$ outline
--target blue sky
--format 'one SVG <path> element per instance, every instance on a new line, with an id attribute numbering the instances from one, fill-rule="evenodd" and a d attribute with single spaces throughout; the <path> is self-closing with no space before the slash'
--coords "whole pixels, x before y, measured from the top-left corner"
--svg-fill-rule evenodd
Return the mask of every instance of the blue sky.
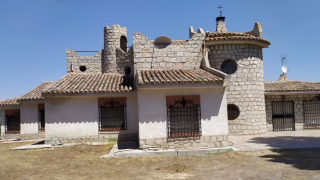
<path id="1" fill-rule="evenodd" d="M 66 73 L 65 49 L 84 50 L 99 50 L 103 48 L 103 28 L 107 25 L 119 24 L 127 27 L 129 44 L 132 45 L 132 32 L 142 32 L 150 39 L 154 39 L 160 35 L 166 35 L 175 40 L 188 39 L 188 26 L 193 26 L 195 30 L 201 27 L 206 31 L 215 32 L 215 18 L 219 15 L 217 7 L 221 3 L 223 14 L 226 18 L 227 31 L 244 32 L 251 30 L 256 22 L 260 22 L 263 29 L 263 37 L 271 41 L 271 45 L 268 49 L 264 49 L 264 67 L 265 81 L 277 80 L 281 72 L 281 56 L 286 55 L 288 62 L 284 64 L 289 68 L 288 76 L 289 80 L 312 81 L 320 82 L 320 44 L 320 30 L 320 0 L 230 0 L 226 1 L 206 0 L 160 0 L 156 1 L 146 0 L 123 0 L 119 1 L 103 0 L 0 0 L 0 100 L 20 96 L 38 85 L 43 81 L 55 81 Z"/>

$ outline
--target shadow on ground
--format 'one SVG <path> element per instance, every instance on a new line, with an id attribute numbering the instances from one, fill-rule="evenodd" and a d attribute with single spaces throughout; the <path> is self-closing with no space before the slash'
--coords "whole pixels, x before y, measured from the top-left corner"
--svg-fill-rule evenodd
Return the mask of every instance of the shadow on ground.
<path id="1" fill-rule="evenodd" d="M 270 149 L 273 153 L 265 155 L 259 157 L 266 158 L 272 162 L 288 164 L 292 165 L 292 166 L 302 170 L 320 170 L 320 137 L 314 137 L 298 136 L 294 137 L 290 136 L 279 136 L 277 137 L 259 137 L 250 139 L 249 143 L 257 143 L 266 144 L 271 147 L 277 149 Z"/>

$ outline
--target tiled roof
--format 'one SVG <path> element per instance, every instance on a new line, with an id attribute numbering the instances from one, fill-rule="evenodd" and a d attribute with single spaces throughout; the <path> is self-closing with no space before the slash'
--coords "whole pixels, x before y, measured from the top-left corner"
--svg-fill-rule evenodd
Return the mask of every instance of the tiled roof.
<path id="1" fill-rule="evenodd" d="M 175 83 L 206 83 L 219 82 L 223 82 L 223 79 L 201 69 L 190 70 L 178 69 L 173 69 L 171 70 L 142 70 L 138 71 L 139 84 L 154 84 Z"/>
<path id="2" fill-rule="evenodd" d="M 18 98 L 11 98 L 13 99 L 9 99 L 0 101 L 0 106 L 7 106 L 18 105 L 21 103 L 17 102 Z"/>
<path id="3" fill-rule="evenodd" d="M 45 93 L 57 93 L 61 94 L 66 93 L 96 93 L 117 92 L 127 92 L 131 91 L 134 84 L 133 77 L 127 77 L 123 78 L 123 75 L 118 74 L 92 73 L 69 73 L 61 78 L 57 81 L 50 87 L 41 92 Z M 123 86 L 123 84 L 127 84 L 130 86 Z"/>
<path id="4" fill-rule="evenodd" d="M 222 33 L 216 32 L 212 33 L 206 33 L 205 39 L 206 41 L 213 40 L 256 40 L 264 42 L 270 45 L 270 42 L 268 40 L 258 37 L 256 37 L 252 35 L 243 33 L 229 32 Z"/>
<path id="5" fill-rule="evenodd" d="M 42 95 L 42 91 L 49 86 L 53 84 L 55 82 L 44 82 L 38 86 L 25 94 L 18 99 L 21 100 L 36 100 L 43 99 Z"/>
<path id="6" fill-rule="evenodd" d="M 313 82 L 295 81 L 279 82 L 277 81 L 266 81 L 265 84 L 265 92 L 285 92 L 304 91 L 320 91 L 320 82 Z"/>

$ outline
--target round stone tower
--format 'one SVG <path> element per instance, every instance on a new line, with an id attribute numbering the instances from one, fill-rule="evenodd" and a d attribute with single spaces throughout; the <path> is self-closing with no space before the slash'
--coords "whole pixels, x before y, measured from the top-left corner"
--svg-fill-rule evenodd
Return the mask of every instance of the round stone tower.
<path id="1" fill-rule="evenodd" d="M 262 29 L 260 23 L 256 23 L 253 30 L 245 33 L 239 33 L 227 32 L 224 24 L 224 17 L 217 18 L 219 26 L 215 33 L 206 33 L 205 43 L 206 47 L 209 51 L 209 60 L 211 67 L 230 75 L 227 81 L 226 89 L 228 106 L 229 132 L 230 135 L 241 135 L 266 133 L 266 116 L 264 92 L 264 84 L 263 61 L 262 48 L 267 48 L 270 44 L 270 42 L 262 38 Z"/>
<path id="2" fill-rule="evenodd" d="M 117 24 L 111 27 L 105 26 L 104 31 L 104 51 L 103 66 L 102 71 L 105 73 L 117 73 L 117 57 L 116 49 L 118 48 L 125 52 L 127 51 L 127 31 L 126 27 L 122 27 L 122 29 L 119 24 L 118 26 Z"/>

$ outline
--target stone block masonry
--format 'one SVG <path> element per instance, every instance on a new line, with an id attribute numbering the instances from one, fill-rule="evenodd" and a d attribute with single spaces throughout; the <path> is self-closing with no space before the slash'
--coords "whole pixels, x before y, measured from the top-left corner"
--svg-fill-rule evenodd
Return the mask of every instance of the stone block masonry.
<path id="1" fill-rule="evenodd" d="M 54 145 L 59 144 L 78 143 L 102 143 L 106 144 L 110 143 L 114 143 L 119 140 L 123 140 L 130 139 L 130 140 L 133 138 L 138 139 L 138 135 L 137 133 L 121 134 L 120 135 L 117 133 L 104 133 L 94 136 L 74 137 L 58 137 L 46 138 L 45 140 L 45 144 L 52 144 Z"/>
<path id="2" fill-rule="evenodd" d="M 97 73 L 101 72 L 101 68 L 102 56 L 103 50 L 101 50 L 98 52 L 93 56 L 80 56 L 73 50 L 66 50 L 66 65 L 67 73 L 70 73 L 71 71 L 71 65 L 73 65 L 72 70 L 73 68 L 73 72 L 80 73 Z M 80 71 L 80 66 L 85 66 L 86 68 L 86 70 L 84 72 Z"/>
<path id="3" fill-rule="evenodd" d="M 267 131 L 266 126 L 265 97 L 264 99 L 264 82 L 263 65 L 262 48 L 256 45 L 242 44 L 231 44 L 229 45 L 215 45 L 206 47 L 210 49 L 209 58 L 210 66 L 219 70 L 221 70 L 221 65 L 224 60 L 231 59 L 235 60 L 237 63 L 237 71 L 233 74 L 230 75 L 227 85 L 227 91 L 228 93 L 227 98 L 228 104 L 234 104 L 239 107 L 240 113 L 239 117 L 234 120 L 229 120 L 229 135 L 244 135 L 265 133 Z"/>
<path id="4" fill-rule="evenodd" d="M 163 138 L 151 139 L 140 139 L 139 142 L 140 149 L 157 148 L 173 149 L 184 148 L 190 148 L 211 147 L 223 147 L 231 145 L 229 141 L 228 140 L 228 136 L 226 135 L 218 135 L 216 136 L 203 136 L 196 138 L 182 138 L 176 139 L 178 138 L 172 139 Z"/>
<path id="5" fill-rule="evenodd" d="M 1 140 L 7 140 L 12 139 L 25 140 L 40 139 L 44 139 L 45 137 L 45 132 L 38 132 L 40 133 L 32 134 L 3 134 L 5 135 L 1 136 Z"/>
<path id="6" fill-rule="evenodd" d="M 120 46 L 120 42 L 121 36 L 127 37 L 127 31 L 126 27 L 120 27 L 120 25 L 115 24 L 117 25 L 110 26 L 112 27 L 105 26 L 104 31 L 104 56 L 103 63 L 102 68 L 103 66 L 102 72 L 105 73 L 116 73 L 120 70 L 119 68 L 123 69 L 121 68 L 123 67 L 118 67 L 117 62 L 117 50 L 121 48 Z"/>
<path id="7" fill-rule="evenodd" d="M 165 47 L 158 47 L 151 41 L 145 36 L 141 33 L 133 33 L 133 45 L 134 57 L 135 69 L 188 69 L 199 68 L 202 58 L 202 53 L 201 49 L 204 42 L 205 33 L 197 33 L 193 34 L 189 40 L 184 43 L 178 44 L 173 43 Z"/>

